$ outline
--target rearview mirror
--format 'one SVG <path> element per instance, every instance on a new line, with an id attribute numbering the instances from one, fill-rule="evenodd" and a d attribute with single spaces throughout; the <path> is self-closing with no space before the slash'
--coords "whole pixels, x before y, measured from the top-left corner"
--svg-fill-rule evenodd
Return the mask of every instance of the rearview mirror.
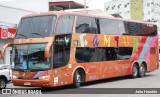
<path id="1" fill-rule="evenodd" d="M 53 43 L 51 42 L 50 42 L 46 45 L 45 52 L 45 56 L 43 57 L 48 58 L 50 57 L 50 49 Z"/>
<path id="2" fill-rule="evenodd" d="M 12 44 L 7 44 L 3 46 L 1 50 L 1 55 L 0 55 L 2 60 L 4 61 L 4 56 L 6 48 L 10 47 L 11 45 Z"/>

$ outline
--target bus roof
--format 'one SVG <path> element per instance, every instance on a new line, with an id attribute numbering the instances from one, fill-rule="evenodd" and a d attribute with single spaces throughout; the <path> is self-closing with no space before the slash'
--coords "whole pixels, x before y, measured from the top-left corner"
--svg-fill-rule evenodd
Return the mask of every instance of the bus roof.
<path id="1" fill-rule="evenodd" d="M 121 18 L 117 18 L 109 16 L 102 16 L 90 14 L 87 14 L 83 12 L 72 12 L 58 11 L 49 11 L 51 12 L 46 12 L 33 14 L 27 15 L 21 18 L 31 17 L 36 16 L 51 15 L 66 15 L 64 14 L 77 15 L 88 16 L 92 17 L 103 18 L 116 20 L 125 21 L 132 22 L 141 23 L 150 24 L 157 25 L 155 23 L 151 22 L 146 22 L 138 20 L 125 19 Z"/>

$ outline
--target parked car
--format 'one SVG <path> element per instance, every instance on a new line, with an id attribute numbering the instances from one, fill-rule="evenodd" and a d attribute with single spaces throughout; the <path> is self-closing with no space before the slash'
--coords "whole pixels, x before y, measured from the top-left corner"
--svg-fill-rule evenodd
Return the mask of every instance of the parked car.
<path id="1" fill-rule="evenodd" d="M 11 81 L 11 66 L 9 65 L 4 64 L 0 64 L 0 89 L 2 89 L 6 88 L 7 83 Z"/>

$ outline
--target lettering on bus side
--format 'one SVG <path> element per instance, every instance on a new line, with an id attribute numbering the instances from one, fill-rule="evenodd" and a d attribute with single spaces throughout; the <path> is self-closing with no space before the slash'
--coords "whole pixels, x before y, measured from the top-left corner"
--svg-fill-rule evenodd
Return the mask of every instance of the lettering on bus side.
<path id="1" fill-rule="evenodd" d="M 70 41 L 70 38 L 65 37 L 65 42 L 67 45 Z"/>
<path id="2" fill-rule="evenodd" d="M 56 35 L 55 38 L 55 43 L 59 43 L 65 45 L 65 46 L 69 46 L 71 42 L 71 35 L 67 34 L 69 35 L 65 34 L 67 35 Z"/>
<path id="3" fill-rule="evenodd" d="M 125 46 L 129 46 L 129 40 L 128 36 L 124 36 L 123 38 L 124 44 Z"/>
<path id="4" fill-rule="evenodd" d="M 88 41 L 84 39 L 84 36 L 86 36 L 86 34 L 81 34 L 80 37 L 80 41 L 81 47 L 84 47 L 88 45 Z"/>
<path id="5" fill-rule="evenodd" d="M 134 51 L 138 51 L 138 38 L 134 38 L 133 52 Z"/>
<path id="6" fill-rule="evenodd" d="M 28 47 L 28 45 L 15 45 L 15 48 L 20 49 L 27 49 Z"/>
<path id="7" fill-rule="evenodd" d="M 96 72 L 96 67 L 94 66 L 90 66 L 89 71 L 89 73 L 93 73 Z"/>
<path id="8" fill-rule="evenodd" d="M 116 42 L 118 48 L 119 40 L 119 36 L 115 36 L 114 38 Z"/>
<path id="9" fill-rule="evenodd" d="M 106 46 L 110 47 L 110 37 L 108 37 L 104 35 L 104 46 Z"/>
<path id="10" fill-rule="evenodd" d="M 95 75 L 91 75 L 90 77 L 89 75 L 89 80 L 94 80 L 98 77 Z"/>
<path id="11" fill-rule="evenodd" d="M 92 41 L 92 45 L 95 47 L 99 45 L 98 36 L 97 34 L 96 34 L 93 39 Z"/>

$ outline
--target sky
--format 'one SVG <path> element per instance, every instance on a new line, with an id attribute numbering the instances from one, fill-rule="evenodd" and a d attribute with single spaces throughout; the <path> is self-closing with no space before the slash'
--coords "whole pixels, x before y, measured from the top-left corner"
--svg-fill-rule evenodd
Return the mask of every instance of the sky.
<path id="1" fill-rule="evenodd" d="M 104 10 L 104 2 L 108 2 L 113 0 L 86 0 L 87 4 L 87 7 L 88 5 L 90 9 L 99 9 Z M 84 4 L 84 0 L 72 0 L 83 4 Z"/>
<path id="2" fill-rule="evenodd" d="M 113 0 L 86 0 L 86 1 L 87 7 L 88 5 L 90 9 L 99 9 L 104 10 L 104 2 L 109 2 Z M 84 4 L 84 2 L 85 0 L 67 0 L 69 1 L 75 1 L 79 3 Z M 14 0 L 0 0 L 0 2 L 5 1 L 16 1 Z M 38 0 L 39 3 L 41 0 Z M 22 0 L 19 1 L 24 2 Z M 53 1 L 55 0 L 51 0 Z M 68 1 L 66 0 L 64 0 L 66 1 Z M 18 4 L 17 5 L 18 7 Z"/>

